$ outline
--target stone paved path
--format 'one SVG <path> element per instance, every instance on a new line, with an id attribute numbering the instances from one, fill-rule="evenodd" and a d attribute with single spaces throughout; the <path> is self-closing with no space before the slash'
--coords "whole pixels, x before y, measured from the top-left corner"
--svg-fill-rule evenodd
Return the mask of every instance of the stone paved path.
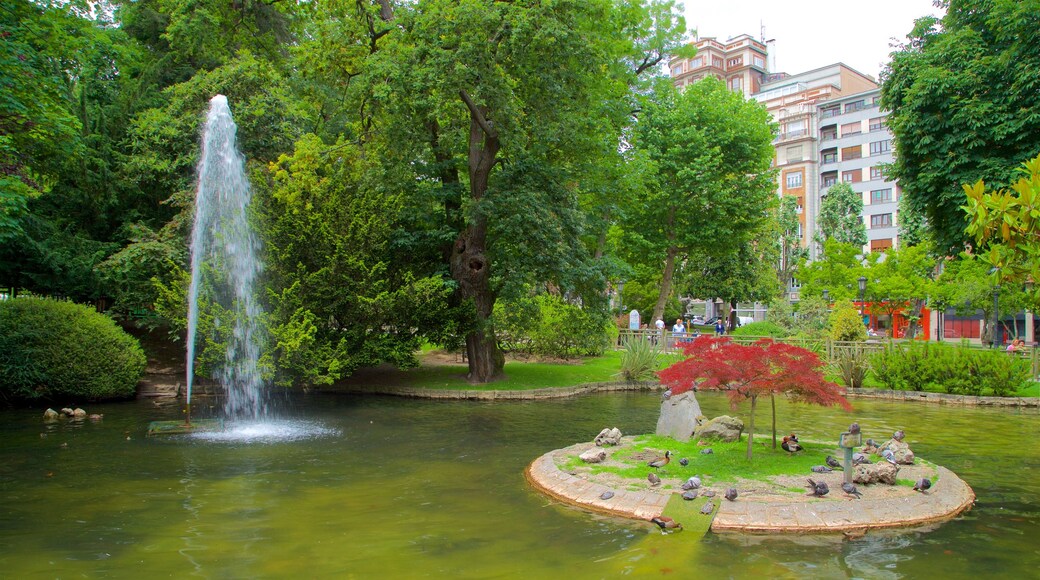
<path id="1" fill-rule="evenodd" d="M 742 497 L 733 502 L 722 501 L 711 527 L 714 532 L 803 533 L 826 532 L 852 532 L 880 528 L 914 526 L 944 521 L 954 517 L 972 506 L 975 496 L 971 488 L 951 471 L 939 466 L 939 477 L 928 492 L 871 499 L 800 499 L 788 501 L 759 501 Z M 561 501 L 594 511 L 645 520 L 661 514 L 674 491 L 649 489 L 637 491 L 615 489 L 562 471 L 556 465 L 557 454 L 562 458 L 573 453 L 573 447 L 549 452 L 533 461 L 524 473 L 535 488 Z M 599 497 L 606 491 L 614 492 L 614 496 L 606 500 Z"/>

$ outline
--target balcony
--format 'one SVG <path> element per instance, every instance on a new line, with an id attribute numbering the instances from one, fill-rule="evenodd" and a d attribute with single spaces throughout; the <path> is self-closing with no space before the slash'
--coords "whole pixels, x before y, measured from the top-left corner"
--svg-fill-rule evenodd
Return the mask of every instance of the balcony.
<path id="1" fill-rule="evenodd" d="M 835 108 L 833 109 L 821 109 L 821 113 L 820 118 L 828 118 L 838 116 L 842 114 L 840 108 Z"/>

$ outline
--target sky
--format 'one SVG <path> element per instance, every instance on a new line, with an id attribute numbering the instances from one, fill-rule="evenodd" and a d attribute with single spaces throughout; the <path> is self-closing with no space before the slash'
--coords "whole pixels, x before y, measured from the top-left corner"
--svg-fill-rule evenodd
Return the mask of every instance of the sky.
<path id="1" fill-rule="evenodd" d="M 892 50 L 893 38 L 904 43 L 915 19 L 929 15 L 942 16 L 942 10 L 933 6 L 931 0 L 856 0 L 849 2 L 837 0 L 683 0 L 687 27 L 691 36 L 695 28 L 700 37 L 714 37 L 722 41 L 741 34 L 747 34 L 759 39 L 765 26 L 765 39 L 776 39 L 774 52 L 777 72 L 796 74 L 838 62 L 842 62 L 854 69 L 877 79 Z"/>

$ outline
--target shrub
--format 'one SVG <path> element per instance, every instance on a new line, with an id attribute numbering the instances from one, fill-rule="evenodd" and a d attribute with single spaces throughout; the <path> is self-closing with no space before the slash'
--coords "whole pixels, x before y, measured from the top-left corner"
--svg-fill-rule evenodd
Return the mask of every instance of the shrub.
<path id="1" fill-rule="evenodd" d="M 750 323 L 739 327 L 731 333 L 734 336 L 760 337 L 783 338 L 789 334 L 787 330 L 782 326 L 774 322 L 766 321 L 759 321 Z"/>
<path id="2" fill-rule="evenodd" d="M 616 340 L 617 332 L 614 323 L 608 316 L 598 314 L 566 302 L 561 298 L 550 295 L 539 295 L 536 300 L 539 312 L 539 319 L 531 335 L 534 354 L 545 357 L 567 358 L 601 355 L 611 343 L 611 331 Z"/>
<path id="3" fill-rule="evenodd" d="M 863 387 L 866 375 L 870 368 L 869 359 L 866 352 L 859 348 L 853 347 L 836 347 L 833 354 L 832 365 L 836 373 L 847 388 L 859 388 Z"/>
<path id="4" fill-rule="evenodd" d="M 619 376 L 627 381 L 634 382 L 651 380 L 656 379 L 656 372 L 658 368 L 660 351 L 656 344 L 642 337 L 633 337 L 625 340 L 623 344 L 624 349 L 622 353 Z"/>
<path id="5" fill-rule="evenodd" d="M 839 301 L 829 316 L 830 338 L 835 341 L 865 341 L 867 337 L 866 329 L 856 307 L 850 301 Z"/>
<path id="6" fill-rule="evenodd" d="M 893 346 L 874 354 L 870 362 L 878 379 L 890 389 L 924 391 L 943 391 L 954 394 L 975 395 L 992 394 L 998 396 L 1005 396 L 1013 393 L 1029 379 L 1030 373 L 1028 361 L 1010 356 L 1004 352 L 985 349 L 973 349 L 962 346 L 953 346 L 940 343 L 926 343 L 912 342 L 903 347 Z"/>
<path id="7" fill-rule="evenodd" d="M 30 298 L 21 298 L 0 302 L 0 396 L 16 400 L 61 399 L 91 400 L 132 397 L 145 368 L 146 358 L 137 340 L 118 327 L 112 320 L 88 307 L 67 302 Z"/>

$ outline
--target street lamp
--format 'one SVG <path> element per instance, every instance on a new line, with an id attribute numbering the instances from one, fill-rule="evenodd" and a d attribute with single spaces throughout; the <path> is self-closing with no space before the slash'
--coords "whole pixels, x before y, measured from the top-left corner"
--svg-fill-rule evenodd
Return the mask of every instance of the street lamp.
<path id="1" fill-rule="evenodd" d="M 867 279 L 865 276 L 860 276 L 857 280 L 859 289 L 860 301 L 860 315 L 862 320 L 864 313 L 864 306 L 865 294 Z"/>
<path id="2" fill-rule="evenodd" d="M 992 337 L 994 349 L 999 349 L 1002 341 L 998 341 L 999 313 L 998 308 L 998 304 L 1000 292 L 1000 285 L 998 284 L 994 286 L 993 294 L 994 304 L 994 321 Z"/>

